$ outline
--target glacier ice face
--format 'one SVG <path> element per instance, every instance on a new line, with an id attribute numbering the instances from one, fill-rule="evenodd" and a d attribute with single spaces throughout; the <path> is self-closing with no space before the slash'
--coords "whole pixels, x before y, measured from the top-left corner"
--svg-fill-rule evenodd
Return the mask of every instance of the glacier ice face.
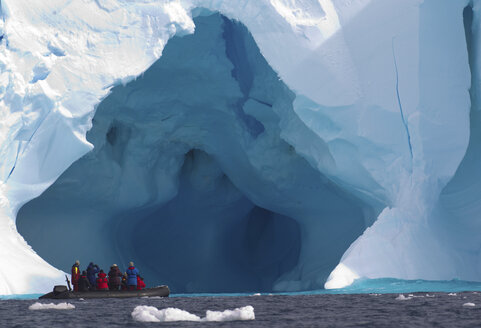
<path id="1" fill-rule="evenodd" d="M 125 263 L 133 257 L 148 281 L 154 284 L 167 283 L 176 292 L 244 291 L 294 288 L 284 285 L 302 274 L 313 276 L 301 288 L 319 288 L 344 251 L 362 232 L 365 227 L 363 207 L 368 207 L 333 184 L 296 153 L 295 148 L 281 138 L 280 119 L 288 115 L 294 116 L 292 92 L 283 84 L 261 55 L 245 27 L 218 14 L 195 18 L 195 34 L 170 40 L 164 49 L 162 57 L 137 79 L 124 86 L 117 86 L 98 106 L 87 139 L 95 148 L 74 164 L 43 194 L 23 207 L 16 218 L 19 231 L 41 256 L 56 266 L 68 269 L 73 252 L 86 264 L 93 253 L 104 268 L 111 261 Z M 70 246 L 72 236 L 61 233 L 71 227 L 83 238 L 75 245 Z M 319 258 L 296 269 L 302 258 L 311 258 L 314 253 Z M 308 128 L 299 121 L 296 131 Z M 65 246 L 72 249 L 67 253 L 62 250 Z M 293 278 L 292 270 L 300 270 Z M 54 251 L 56 244 L 64 247 Z"/>
<path id="2" fill-rule="evenodd" d="M 343 287 L 359 277 L 377 277 L 480 280 L 479 238 L 477 234 L 478 182 L 478 59 L 479 1 L 425 0 L 297 0 L 228 1 L 214 0 L 150 1 L 102 0 L 82 2 L 59 0 L 37 5 L 24 0 L 1 1 L 0 50 L 0 108 L 3 118 L 0 130 L 1 176 L 0 252 L 8 267 L 1 269 L 0 294 L 44 291 L 63 278 L 59 268 L 67 271 L 76 253 L 85 264 L 95 252 L 104 267 L 114 258 L 125 262 L 133 256 L 152 281 L 163 280 L 181 291 L 301 290 L 325 287 Z"/>

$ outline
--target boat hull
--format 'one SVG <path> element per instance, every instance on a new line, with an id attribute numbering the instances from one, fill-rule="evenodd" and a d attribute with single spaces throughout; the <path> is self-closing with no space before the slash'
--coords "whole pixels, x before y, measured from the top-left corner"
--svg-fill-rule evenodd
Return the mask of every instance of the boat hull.
<path id="1" fill-rule="evenodd" d="M 58 292 L 54 291 L 46 294 L 39 297 L 39 299 L 77 299 L 84 298 L 82 299 L 103 298 L 122 298 L 145 297 L 152 297 L 156 296 L 163 297 L 168 297 L 170 293 L 168 286 L 161 286 L 139 290 L 133 290 L 129 291 L 125 290 L 121 291 L 100 291 L 78 292 L 67 291 L 69 290 Z"/>

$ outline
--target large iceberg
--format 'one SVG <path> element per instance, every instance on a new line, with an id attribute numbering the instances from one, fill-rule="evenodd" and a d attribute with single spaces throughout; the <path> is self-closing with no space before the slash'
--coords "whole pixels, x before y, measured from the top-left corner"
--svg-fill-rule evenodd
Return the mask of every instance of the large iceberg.
<path id="1" fill-rule="evenodd" d="M 481 213 L 481 140 L 479 43 L 481 1 L 467 0 L 137 0 L 54 0 L 42 3 L 25 0 L 1 0 L 0 25 L 0 181 L 0 295 L 42 292 L 63 281 L 73 261 L 79 258 L 83 266 L 92 260 L 104 267 L 134 260 L 149 284 L 167 283 L 175 292 L 290 291 L 345 287 L 358 278 L 443 279 L 481 280 Z"/>

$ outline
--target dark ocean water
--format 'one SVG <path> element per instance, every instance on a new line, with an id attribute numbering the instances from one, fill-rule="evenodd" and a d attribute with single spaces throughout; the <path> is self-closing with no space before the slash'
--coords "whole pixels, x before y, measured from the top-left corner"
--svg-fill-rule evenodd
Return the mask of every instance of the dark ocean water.
<path id="1" fill-rule="evenodd" d="M 0 327 L 181 327 L 481 327 L 481 292 L 435 293 L 422 293 L 404 294 L 405 300 L 399 300 L 399 294 L 358 294 L 276 295 L 221 297 L 172 297 L 164 299 L 143 298 L 129 299 L 71 300 L 67 302 L 75 305 L 75 309 L 67 310 L 29 310 L 29 306 L 37 302 L 44 303 L 61 303 L 61 301 L 40 300 L 0 300 Z M 205 318 L 206 310 L 222 311 L 251 305 L 254 309 L 256 320 L 246 321 L 212 322 L 139 322 L 134 320 L 131 314 L 137 305 L 147 305 L 162 309 L 170 307 L 181 309 Z M 466 303 L 474 303 L 475 306 L 462 306 Z"/>

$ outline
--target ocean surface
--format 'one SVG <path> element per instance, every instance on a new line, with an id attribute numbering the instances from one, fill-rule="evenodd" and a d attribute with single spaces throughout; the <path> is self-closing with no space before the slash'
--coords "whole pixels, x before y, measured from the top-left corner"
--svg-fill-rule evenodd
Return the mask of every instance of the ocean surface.
<path id="1" fill-rule="evenodd" d="M 36 299 L 37 295 L 26 295 L 11 297 L 0 297 L 0 327 L 213 327 L 481 327 L 481 284 L 456 281 L 447 282 L 401 281 L 390 279 L 360 282 L 347 289 L 332 291 L 317 291 L 302 293 L 269 294 L 177 295 L 167 298 L 97 299 L 57 301 Z"/>

